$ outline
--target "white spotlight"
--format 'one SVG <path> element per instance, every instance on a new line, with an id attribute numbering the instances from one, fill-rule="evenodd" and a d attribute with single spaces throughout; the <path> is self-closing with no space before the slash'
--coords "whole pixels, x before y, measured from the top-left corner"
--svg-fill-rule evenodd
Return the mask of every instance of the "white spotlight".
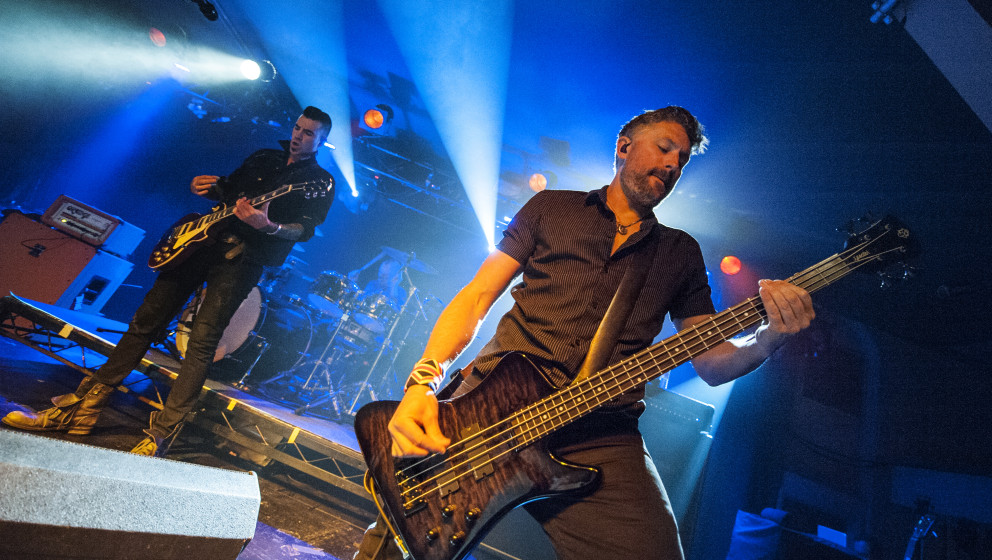
<path id="1" fill-rule="evenodd" d="M 261 69 L 255 61 L 246 58 L 241 64 L 240 67 L 242 75 L 247 79 L 251 80 L 255 80 L 259 78 L 261 74 Z"/>

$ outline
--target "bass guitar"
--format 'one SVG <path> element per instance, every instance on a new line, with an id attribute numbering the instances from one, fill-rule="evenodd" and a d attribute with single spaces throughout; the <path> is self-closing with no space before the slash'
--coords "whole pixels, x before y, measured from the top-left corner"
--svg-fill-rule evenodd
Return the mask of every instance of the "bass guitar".
<path id="1" fill-rule="evenodd" d="M 751 327 L 758 325 L 766 313 L 757 295 L 645 349 L 631 357 L 559 390 L 552 386 L 523 354 L 508 354 L 476 388 L 457 398 L 439 401 L 439 421 L 442 432 L 453 441 L 444 453 L 416 459 L 396 459 L 391 456 L 391 439 L 386 427 L 399 402 L 392 401 L 371 402 L 360 409 L 355 417 L 355 432 L 368 469 L 366 484 L 401 549 L 416 560 L 458 560 L 466 556 L 504 514 L 523 503 L 562 493 L 578 492 L 598 480 L 598 469 L 562 461 L 550 452 L 546 436 L 593 411 L 614 398 L 661 375 Z M 813 293 L 856 271 L 873 265 L 891 264 L 916 252 L 915 238 L 907 228 L 889 217 L 850 237 L 843 251 L 787 279 Z"/>
<path id="2" fill-rule="evenodd" d="M 213 226 L 234 214 L 234 206 L 222 205 L 214 208 L 212 213 L 205 215 L 192 213 L 179 220 L 163 235 L 149 257 L 148 266 L 154 270 L 161 272 L 176 267 L 198 249 L 213 242 L 212 230 L 217 231 Z M 269 192 L 250 199 L 249 204 L 256 207 L 281 196 L 294 192 L 301 192 L 309 199 L 326 196 L 333 189 L 333 183 L 330 179 L 283 185 Z"/>

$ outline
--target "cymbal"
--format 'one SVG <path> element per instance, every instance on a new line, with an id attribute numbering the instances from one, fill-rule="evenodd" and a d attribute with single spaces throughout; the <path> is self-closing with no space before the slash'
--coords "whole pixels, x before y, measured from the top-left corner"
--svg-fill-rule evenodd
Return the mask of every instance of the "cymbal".
<path id="1" fill-rule="evenodd" d="M 439 272 L 433 267 L 416 258 L 413 252 L 408 253 L 397 249 L 385 246 L 381 246 L 382 252 L 387 256 L 399 262 L 405 266 L 414 270 L 428 274 L 435 275 Z"/>

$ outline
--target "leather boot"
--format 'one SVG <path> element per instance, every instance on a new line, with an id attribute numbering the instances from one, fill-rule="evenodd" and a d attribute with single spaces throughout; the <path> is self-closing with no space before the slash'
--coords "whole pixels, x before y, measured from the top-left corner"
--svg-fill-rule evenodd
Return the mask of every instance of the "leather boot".
<path id="1" fill-rule="evenodd" d="M 90 433 L 100 414 L 107 404 L 114 391 L 114 387 L 93 381 L 92 378 L 85 378 L 80 388 L 89 387 L 86 393 L 81 398 L 74 393 L 56 396 L 52 398 L 53 407 L 36 413 L 13 411 L 1 419 L 4 424 L 20 429 L 32 431 L 63 431 L 72 435 L 86 435 Z"/>
<path id="2" fill-rule="evenodd" d="M 153 411 L 150 416 L 149 429 L 144 430 L 147 437 L 138 443 L 130 452 L 134 454 L 162 458 L 167 454 L 171 445 L 177 437 L 181 429 L 185 423 L 185 420 L 172 428 L 169 434 L 164 437 L 160 437 L 153 431 L 156 419 L 161 411 Z"/>

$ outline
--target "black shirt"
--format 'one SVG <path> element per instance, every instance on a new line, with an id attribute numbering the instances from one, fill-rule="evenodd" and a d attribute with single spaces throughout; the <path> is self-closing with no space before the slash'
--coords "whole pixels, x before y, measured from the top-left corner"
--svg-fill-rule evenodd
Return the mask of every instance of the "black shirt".
<path id="1" fill-rule="evenodd" d="M 489 373 L 500 356 L 511 351 L 523 352 L 550 366 L 548 373 L 559 385 L 565 384 L 578 370 L 588 351 L 590 343 L 627 269 L 635 259 L 654 258 L 644 286 L 620 335 L 609 364 L 615 363 L 647 347 L 661 330 L 666 313 L 675 319 L 714 313 L 705 267 L 698 243 L 688 233 L 661 225 L 653 215 L 643 221 L 640 228 L 614 254 L 610 254 L 616 233 L 614 216 L 605 203 L 606 187 L 590 192 L 555 190 L 538 192 L 510 222 L 498 249 L 523 265 L 522 281 L 511 289 L 515 305 L 500 321 L 496 333 L 473 363 L 484 374 Z M 649 231 L 658 230 L 658 244 L 645 243 Z M 640 390 L 630 394 L 629 403 L 639 400 L 644 393 Z"/>
<path id="2" fill-rule="evenodd" d="M 223 232 L 233 233 L 246 242 L 246 258 L 267 266 L 280 266 L 292 249 L 294 243 L 309 240 L 314 234 L 314 230 L 326 217 L 334 197 L 333 177 L 318 165 L 314 156 L 287 165 L 289 154 L 287 141 L 282 141 L 283 150 L 263 149 L 252 154 L 232 173 L 218 182 L 214 198 L 230 205 L 243 196 L 250 198 L 267 193 L 283 185 L 313 182 L 324 182 L 315 185 L 324 195 L 309 198 L 304 191 L 295 191 L 271 200 L 268 212 L 269 219 L 276 223 L 300 223 L 304 230 L 299 240 L 292 241 L 263 233 L 236 218 L 231 217 Z M 330 184 L 330 190 L 321 189 L 322 184 Z"/>

